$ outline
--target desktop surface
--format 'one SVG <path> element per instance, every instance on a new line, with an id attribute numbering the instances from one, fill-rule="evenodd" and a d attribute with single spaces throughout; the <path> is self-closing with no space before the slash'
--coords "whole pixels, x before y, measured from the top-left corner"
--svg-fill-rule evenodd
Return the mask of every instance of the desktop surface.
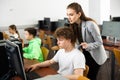
<path id="1" fill-rule="evenodd" d="M 115 47 L 120 47 L 120 41 L 116 42 L 111 41 L 106 39 L 103 39 L 103 44 L 104 46 Z"/>
<path id="2" fill-rule="evenodd" d="M 26 74 L 27 80 L 32 80 L 36 79 L 41 78 L 48 75 L 53 75 L 57 74 L 57 71 L 50 67 L 42 67 L 44 68 L 40 68 L 34 71 L 30 72 L 27 73 L 26 71 Z M 34 64 L 39 63 L 39 61 L 35 60 L 24 59 L 24 67 L 27 67 Z M 14 80 L 22 80 L 20 76 L 15 76 L 11 79 Z"/>
<path id="3" fill-rule="evenodd" d="M 57 74 L 57 71 L 54 69 L 50 67 L 42 67 L 44 68 L 40 68 L 34 71 L 36 73 L 35 76 L 36 74 L 39 75 L 41 77 L 43 77 L 47 75 L 52 75 Z M 41 63 L 39 61 L 35 60 L 24 59 L 24 67 L 27 67 L 34 64 L 39 63 Z M 34 73 L 33 72 L 33 74 L 34 74 Z"/>

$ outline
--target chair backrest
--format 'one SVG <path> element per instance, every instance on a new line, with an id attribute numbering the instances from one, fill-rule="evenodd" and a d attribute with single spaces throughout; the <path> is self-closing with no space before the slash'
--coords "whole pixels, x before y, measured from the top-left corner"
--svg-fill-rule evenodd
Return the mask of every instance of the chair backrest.
<path id="1" fill-rule="evenodd" d="M 48 48 L 51 49 L 52 45 L 52 41 L 50 36 L 49 35 L 46 37 L 46 41 L 48 45 Z"/>
<path id="2" fill-rule="evenodd" d="M 85 69 L 83 74 L 86 78 L 89 71 L 89 66 L 87 65 L 84 67 L 87 69 Z"/>
<path id="3" fill-rule="evenodd" d="M 48 35 L 47 34 L 44 38 L 43 40 L 42 38 L 42 42 L 44 46 L 47 45 L 46 47 L 49 49 L 51 49 L 52 45 L 52 41 L 50 36 Z"/>
<path id="4" fill-rule="evenodd" d="M 114 51 L 115 59 L 117 60 L 119 67 L 120 65 L 120 50 L 115 48 L 114 47 L 113 53 Z"/>
<path id="5" fill-rule="evenodd" d="M 42 46 L 41 49 L 43 54 L 44 60 L 48 60 L 47 59 L 49 53 L 49 50 L 45 47 Z"/>
<path id="6" fill-rule="evenodd" d="M 91 80 L 87 78 L 88 77 L 83 76 L 79 76 L 78 80 Z"/>

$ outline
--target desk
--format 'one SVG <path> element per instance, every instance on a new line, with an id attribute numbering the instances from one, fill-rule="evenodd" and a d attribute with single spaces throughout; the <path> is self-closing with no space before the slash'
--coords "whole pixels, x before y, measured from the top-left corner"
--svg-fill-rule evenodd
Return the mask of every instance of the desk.
<path id="1" fill-rule="evenodd" d="M 115 48 L 120 50 L 120 42 L 115 43 L 111 43 L 111 42 L 105 39 L 103 39 L 103 43 L 110 43 L 114 46 L 110 46 L 104 45 L 105 49 L 106 50 L 110 52 L 111 54 L 111 62 L 112 60 L 111 65 L 111 80 L 114 80 L 115 79 L 114 74 L 115 76 L 115 56 L 113 50 Z"/>
<path id="2" fill-rule="evenodd" d="M 42 67 L 44 68 L 40 68 L 34 71 L 42 77 L 47 76 L 45 75 L 50 75 L 57 74 L 57 71 L 50 67 Z M 33 60 L 24 59 L 24 66 L 26 67 L 40 62 L 37 62 L 39 61 Z"/>
<path id="3" fill-rule="evenodd" d="M 50 67 L 42 67 L 44 68 L 40 68 L 34 71 L 36 73 L 42 77 L 46 76 L 47 75 L 52 75 L 57 74 L 57 71 Z M 39 63 L 37 60 L 32 60 L 24 59 L 24 67 L 27 67 L 34 64 Z M 11 80 L 22 80 L 20 76 L 15 76 L 10 79 Z"/>
<path id="4" fill-rule="evenodd" d="M 109 51 L 113 51 L 114 48 L 116 48 L 120 50 L 120 42 L 114 43 L 111 42 L 106 39 L 103 39 L 103 43 L 110 43 L 114 46 L 110 46 L 104 45 L 105 49 Z"/>

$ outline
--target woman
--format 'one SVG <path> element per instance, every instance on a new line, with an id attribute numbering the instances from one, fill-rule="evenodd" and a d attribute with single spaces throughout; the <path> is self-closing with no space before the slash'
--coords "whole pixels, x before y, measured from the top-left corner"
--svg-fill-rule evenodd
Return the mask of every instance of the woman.
<path id="1" fill-rule="evenodd" d="M 88 77 L 92 80 L 96 80 L 96 76 L 98 72 L 100 65 L 101 65 L 106 61 L 107 57 L 105 50 L 103 46 L 102 38 L 101 37 L 99 28 L 95 21 L 93 19 L 86 17 L 84 13 L 80 4 L 76 3 L 72 3 L 68 5 L 67 8 L 67 13 L 68 19 L 70 23 L 70 27 L 74 30 L 74 34 L 76 38 L 76 42 L 77 46 L 80 46 L 81 47 L 86 59 L 86 63 L 89 67 L 90 69 L 88 75 Z"/>
<path id="2" fill-rule="evenodd" d="M 63 76 L 69 79 L 70 80 L 77 80 L 79 76 L 83 76 L 83 72 L 85 68 L 85 58 L 82 52 L 75 48 L 75 40 L 73 36 L 74 36 L 74 35 L 73 31 L 69 28 L 60 28 L 56 30 L 55 35 L 57 38 L 57 43 L 60 49 L 58 51 L 54 57 L 50 60 L 48 60 L 44 62 L 33 65 L 28 68 L 26 68 L 26 70 L 27 72 L 30 68 L 31 70 L 32 71 L 39 68 L 40 67 L 44 67 L 49 66 L 55 63 L 58 63 L 59 64 L 59 68 L 58 73 Z"/>

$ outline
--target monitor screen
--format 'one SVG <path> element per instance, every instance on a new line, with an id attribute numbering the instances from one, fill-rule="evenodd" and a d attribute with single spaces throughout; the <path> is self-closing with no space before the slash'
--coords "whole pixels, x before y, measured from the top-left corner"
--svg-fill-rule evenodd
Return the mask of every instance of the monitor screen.
<path id="1" fill-rule="evenodd" d="M 7 40 L 6 42 L 5 40 L 5 46 L 4 44 L 5 48 L 5 52 L 7 56 L 8 62 L 9 67 L 8 65 L 9 71 L 8 72 L 10 73 L 7 73 L 0 78 L 3 80 L 7 80 L 11 77 L 8 76 L 15 76 L 16 75 L 20 77 L 24 80 L 26 80 L 26 75 L 24 69 L 23 63 L 21 55 L 19 48 L 19 46 L 12 42 Z M 4 79 L 7 77 L 8 77 L 8 79 Z"/>
<path id="2" fill-rule="evenodd" d="M 54 32 L 57 28 L 57 26 L 58 22 L 56 21 L 52 21 L 51 24 L 51 31 Z"/>
<path id="3" fill-rule="evenodd" d="M 1 80 L 1 77 L 8 73 L 9 71 L 9 67 L 8 60 L 5 49 L 5 41 L 4 40 L 0 40 L 0 79 Z"/>
<path id="4" fill-rule="evenodd" d="M 44 17 L 44 25 L 50 25 L 50 18 L 48 17 Z"/>
<path id="5" fill-rule="evenodd" d="M 21 55 L 21 56 L 23 60 L 23 55 L 22 57 L 23 53 L 22 48 L 22 43 L 19 39 L 15 38 L 11 39 L 9 39 L 11 42 L 16 44 L 17 45 L 18 45 Z"/>
<path id="6" fill-rule="evenodd" d="M 115 38 L 120 39 L 120 22 L 112 21 L 105 21 L 103 22 L 102 31 L 102 36 L 106 36 L 115 37 Z"/>
<path id="7" fill-rule="evenodd" d="M 57 27 L 64 27 L 66 22 L 66 20 L 62 19 L 58 19 L 58 23 Z"/>
<path id="8" fill-rule="evenodd" d="M 10 41 L 6 41 L 6 54 L 8 55 L 9 59 L 9 65 L 10 69 L 12 69 L 15 75 L 17 75 L 21 77 L 22 78 L 24 79 L 22 80 L 26 80 L 26 75 L 24 71 L 24 68 L 22 59 L 20 51 L 19 46 L 15 44 Z"/>
<path id="9" fill-rule="evenodd" d="M 44 21 L 43 20 L 39 20 L 38 23 L 39 29 L 44 29 Z"/>

